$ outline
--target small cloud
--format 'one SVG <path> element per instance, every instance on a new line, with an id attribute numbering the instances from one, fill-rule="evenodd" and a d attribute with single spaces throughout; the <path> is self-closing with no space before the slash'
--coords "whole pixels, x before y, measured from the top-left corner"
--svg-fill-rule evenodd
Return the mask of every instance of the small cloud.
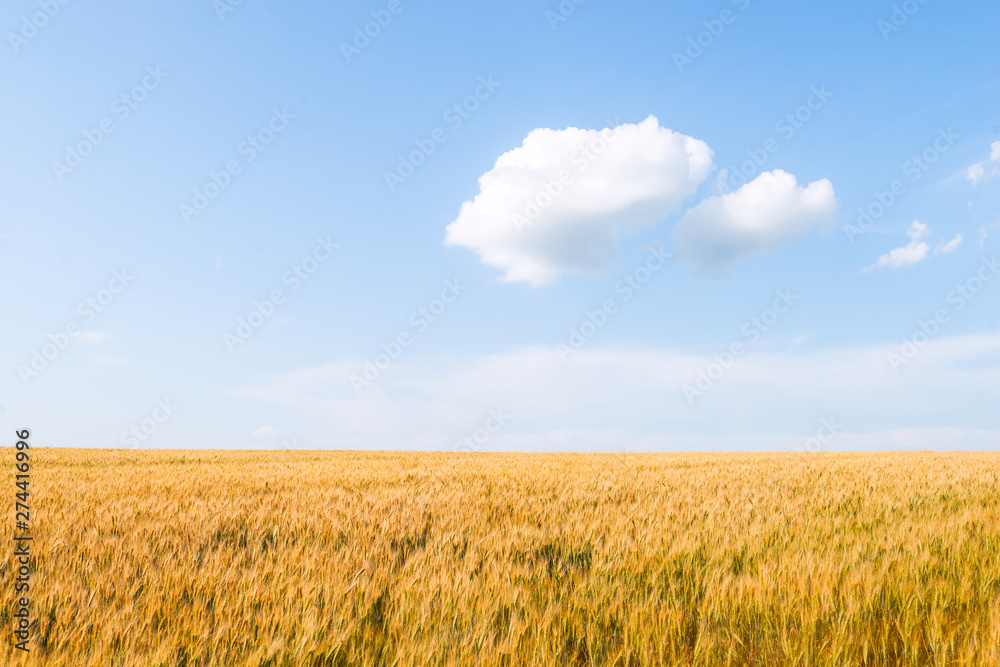
<path id="1" fill-rule="evenodd" d="M 253 435 L 265 437 L 270 436 L 276 435 L 278 432 L 273 426 L 266 425 L 259 428 L 253 432 Z"/>
<path id="2" fill-rule="evenodd" d="M 751 182 L 730 193 L 709 197 L 685 213 L 673 229 L 673 236 L 684 255 L 705 267 L 721 267 L 743 256 L 772 251 L 812 229 L 827 230 L 833 224 L 837 205 L 833 187 L 829 180 L 822 179 L 804 186 L 798 185 L 795 176 L 779 169 L 762 173 Z"/>
<path id="3" fill-rule="evenodd" d="M 863 269 L 861 273 L 867 273 L 877 269 L 886 267 L 899 268 L 912 266 L 926 258 L 930 250 L 929 245 L 923 240 L 929 235 L 929 227 L 925 224 L 914 221 L 907 232 L 911 240 L 907 245 L 893 250 L 886 254 L 880 256 L 873 265 Z"/>
<path id="4" fill-rule="evenodd" d="M 110 334 L 94 331 L 81 331 L 68 334 L 74 343 L 99 343 L 104 342 L 114 337 Z"/>
<path id="5" fill-rule="evenodd" d="M 995 222 L 981 226 L 977 231 L 979 235 L 978 242 L 977 242 L 980 247 L 983 247 L 986 239 L 989 235 L 989 231 L 992 229 L 1000 228 L 1000 221 Z"/>
<path id="6" fill-rule="evenodd" d="M 216 267 L 216 268 L 220 268 L 222 264 L 222 262 L 221 258 L 217 258 Z"/>
<path id="7" fill-rule="evenodd" d="M 97 357 L 94 362 L 100 365 L 117 365 L 127 363 L 128 359 L 120 358 L 115 358 Z"/>
<path id="8" fill-rule="evenodd" d="M 979 162 L 968 167 L 966 178 L 976 187 L 982 182 L 1000 174 L 1000 166 L 995 166 L 987 172 L 985 166 Z M 990 146 L 991 149 L 989 159 L 995 162 L 1000 162 L 1000 141 L 995 141 Z"/>
<path id="9" fill-rule="evenodd" d="M 983 180 L 985 173 L 983 165 L 977 163 L 969 167 L 967 171 L 967 178 L 974 186 L 979 184 Z"/>
<path id="10" fill-rule="evenodd" d="M 942 254 L 949 254 L 958 248 L 964 240 L 962 234 L 957 234 L 954 238 L 947 242 L 940 241 L 935 248 L 934 253 L 935 255 Z"/>

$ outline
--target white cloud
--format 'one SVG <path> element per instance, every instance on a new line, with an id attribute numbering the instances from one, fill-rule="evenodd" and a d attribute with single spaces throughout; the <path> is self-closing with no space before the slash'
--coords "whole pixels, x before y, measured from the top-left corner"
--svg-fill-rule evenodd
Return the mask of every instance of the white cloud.
<path id="1" fill-rule="evenodd" d="M 1000 219 L 998 221 L 981 226 L 977 230 L 979 235 L 978 244 L 980 247 L 984 247 L 984 241 L 988 238 L 990 230 L 1000 228 Z"/>
<path id="2" fill-rule="evenodd" d="M 907 232 L 910 242 L 905 246 L 891 250 L 889 253 L 881 255 L 874 264 L 862 270 L 862 273 L 867 273 L 877 269 L 888 267 L 895 269 L 913 266 L 930 256 L 930 248 L 926 241 L 930 234 L 929 226 L 914 220 Z M 963 235 L 959 233 L 949 241 L 940 240 L 934 248 L 933 255 L 948 254 L 956 250 L 964 240 Z M 985 235 L 984 230 L 980 230 L 984 239 Z"/>
<path id="3" fill-rule="evenodd" d="M 564 272 L 592 273 L 605 267 L 616 258 L 618 240 L 661 221 L 695 191 L 713 169 L 712 151 L 704 142 L 659 126 L 653 115 L 641 122 L 598 131 L 574 128 L 555 130 L 542 128 L 531 131 L 520 146 L 500 156 L 491 170 L 479 177 L 480 191 L 473 200 L 464 202 L 456 219 L 447 226 L 446 245 L 474 249 L 484 263 L 502 269 L 504 282 L 525 281 L 535 286 L 555 283 Z"/>
<path id="4" fill-rule="evenodd" d="M 958 248 L 963 241 L 963 236 L 959 232 L 954 238 L 947 242 L 940 241 L 935 248 L 934 253 L 935 255 L 940 254 L 949 254 Z"/>
<path id="5" fill-rule="evenodd" d="M 970 166 L 967 171 L 967 179 L 975 186 L 987 179 L 1000 175 L 1000 166 L 994 166 L 988 173 L 983 164 L 977 163 Z M 991 150 L 989 159 L 992 161 L 1000 161 L 1000 141 L 995 141 L 990 146 Z"/>
<path id="6" fill-rule="evenodd" d="M 832 184 L 825 178 L 803 187 L 798 185 L 795 176 L 780 170 L 760 174 L 756 179 L 733 192 L 708 198 L 685 213 L 673 230 L 674 237 L 683 253 L 704 266 L 724 265 L 742 256 L 774 250 L 794 237 L 813 229 L 828 230 L 833 224 L 837 205 Z"/>
<path id="7" fill-rule="evenodd" d="M 874 264 L 862 270 L 863 274 L 884 267 L 896 268 L 909 267 L 923 260 L 928 256 L 930 248 L 924 240 L 929 235 L 929 229 L 927 225 L 914 221 L 907 232 L 911 240 L 907 245 L 893 250 L 886 254 L 880 256 Z"/>
<path id="8" fill-rule="evenodd" d="M 489 449 L 582 450 L 614 451 L 652 449 L 698 450 L 791 449 L 815 434 L 821 418 L 834 418 L 846 428 L 830 445 L 830 449 L 949 448 L 994 448 L 999 440 L 990 408 L 1000 400 L 1000 335 L 941 336 L 926 344 L 912 361 L 895 374 L 886 358 L 889 352 L 899 353 L 899 341 L 878 345 L 801 350 L 784 341 L 758 345 L 741 357 L 692 405 L 684 398 L 683 385 L 695 383 L 698 371 L 718 362 L 712 355 L 725 345 L 700 351 L 584 349 L 564 365 L 553 347 L 523 348 L 501 354 L 463 357 L 432 357 L 400 362 L 359 398 L 347 380 L 357 367 L 357 360 L 288 372 L 257 386 L 234 390 L 235 395 L 293 409 L 299 415 L 303 436 L 319 447 L 374 449 L 451 449 L 461 437 L 481 425 L 491 409 L 501 409 L 510 419 L 489 441 Z"/>
<path id="9" fill-rule="evenodd" d="M 967 179 L 974 185 L 978 185 L 983 180 L 985 173 L 983 165 L 977 163 L 969 167 L 967 171 Z"/>

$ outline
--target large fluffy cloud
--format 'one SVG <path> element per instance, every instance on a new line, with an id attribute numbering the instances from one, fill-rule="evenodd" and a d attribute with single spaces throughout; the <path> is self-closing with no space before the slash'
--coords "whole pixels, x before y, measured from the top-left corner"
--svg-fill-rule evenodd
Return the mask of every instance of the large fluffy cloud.
<path id="1" fill-rule="evenodd" d="M 776 249 L 794 237 L 814 228 L 828 230 L 833 223 L 837 205 L 832 184 L 825 178 L 803 187 L 798 185 L 795 176 L 780 170 L 760 174 L 755 180 L 728 194 L 710 197 L 685 213 L 673 230 L 674 238 L 684 255 L 705 266 L 716 267 L 724 265 L 742 256 Z"/>
<path id="2" fill-rule="evenodd" d="M 491 170 L 479 177 L 480 193 L 462 205 L 458 216 L 447 228 L 446 244 L 467 247 L 477 252 L 485 263 L 504 270 L 503 281 L 526 281 L 534 285 L 552 284 L 565 272 L 593 272 L 602 268 L 615 258 L 618 239 L 662 220 L 696 190 L 713 169 L 712 151 L 704 142 L 662 127 L 653 115 L 641 122 L 598 131 L 574 128 L 561 130 L 537 129 L 528 134 L 521 146 L 500 156 Z"/>

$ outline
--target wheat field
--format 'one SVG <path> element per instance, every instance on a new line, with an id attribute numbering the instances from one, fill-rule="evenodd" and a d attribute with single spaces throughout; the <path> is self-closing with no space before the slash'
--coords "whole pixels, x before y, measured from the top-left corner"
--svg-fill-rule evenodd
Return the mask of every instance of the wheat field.
<path id="1" fill-rule="evenodd" d="M 8 630 L 3 650 L 5 664 L 94 666 L 143 665 L 810 665 L 1000 665 L 1000 455 L 993 453 L 766 454 L 512 454 L 53 450 L 33 451 L 31 493 L 34 542 L 32 653 L 16 652 Z M 13 591 L 12 547 L 3 560 L 3 591 Z M 12 604 L 2 605 L 3 627 L 13 627 Z M 2 542 L 11 544 L 13 510 Z"/>

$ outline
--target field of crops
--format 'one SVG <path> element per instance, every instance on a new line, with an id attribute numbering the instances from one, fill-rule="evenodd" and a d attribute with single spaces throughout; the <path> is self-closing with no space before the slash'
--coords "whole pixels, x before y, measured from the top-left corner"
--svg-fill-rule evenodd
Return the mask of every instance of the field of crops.
<path id="1" fill-rule="evenodd" d="M 46 665 L 656 665 L 1000 665 L 1000 457 L 997 453 L 552 455 L 422 453 L 101 451 L 32 449 L 32 515 L 36 557 L 32 583 L 32 652 L 26 657 L 12 647 L 13 549 L 2 558 L 3 664 Z M 3 526 L 3 544 L 11 544 L 13 512 Z"/>

